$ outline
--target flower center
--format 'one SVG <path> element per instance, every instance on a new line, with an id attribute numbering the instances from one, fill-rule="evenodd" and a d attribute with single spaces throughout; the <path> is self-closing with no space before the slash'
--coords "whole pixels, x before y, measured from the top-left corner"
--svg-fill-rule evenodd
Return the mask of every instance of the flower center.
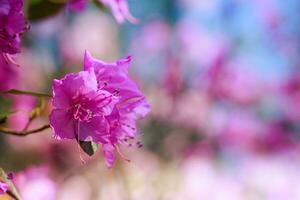
<path id="1" fill-rule="evenodd" d="M 74 118 L 75 119 L 80 121 L 84 121 L 89 122 L 93 116 L 93 112 L 91 110 L 87 109 L 86 109 L 79 104 L 76 104 L 74 110 L 73 114 Z"/>

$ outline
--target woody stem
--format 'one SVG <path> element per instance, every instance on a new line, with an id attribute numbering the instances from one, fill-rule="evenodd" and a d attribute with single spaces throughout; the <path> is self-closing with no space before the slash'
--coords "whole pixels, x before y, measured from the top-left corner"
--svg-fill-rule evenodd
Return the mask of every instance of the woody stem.
<path id="1" fill-rule="evenodd" d="M 38 128 L 26 131 L 15 131 L 8 128 L 2 127 L 0 127 L 0 133 L 6 134 L 8 135 L 19 136 L 21 137 L 36 133 L 43 131 L 51 127 L 49 126 L 51 125 L 47 124 L 45 125 L 44 125 Z"/>

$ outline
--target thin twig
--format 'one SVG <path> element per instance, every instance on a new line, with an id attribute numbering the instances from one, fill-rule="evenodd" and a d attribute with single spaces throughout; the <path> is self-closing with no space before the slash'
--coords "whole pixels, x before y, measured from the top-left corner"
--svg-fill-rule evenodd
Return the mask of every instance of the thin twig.
<path id="1" fill-rule="evenodd" d="M 4 127 L 0 127 L 0 133 L 2 133 L 10 135 L 19 136 L 21 137 L 26 136 L 31 134 L 40 132 L 49 128 L 51 127 L 49 126 L 51 125 L 47 124 L 45 125 L 44 125 L 39 128 L 27 131 L 15 131 Z"/>
<path id="2" fill-rule="evenodd" d="M 28 121 L 22 131 L 22 132 L 26 132 L 28 129 L 30 125 L 34 119 L 33 117 L 30 117 Z"/>
<path id="3" fill-rule="evenodd" d="M 4 91 L 0 93 L 6 94 L 21 95 L 26 95 L 38 97 L 43 97 L 52 98 L 53 96 L 49 94 L 40 93 L 36 92 L 28 91 L 19 90 L 13 89 L 9 89 L 11 90 Z"/>

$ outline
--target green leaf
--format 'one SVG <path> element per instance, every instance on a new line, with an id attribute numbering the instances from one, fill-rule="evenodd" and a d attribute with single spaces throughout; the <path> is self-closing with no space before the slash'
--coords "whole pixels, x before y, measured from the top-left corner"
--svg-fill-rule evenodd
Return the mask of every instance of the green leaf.
<path id="1" fill-rule="evenodd" d="M 10 100 L 6 99 L 2 96 L 1 97 L 1 92 L 0 94 L 0 112 L 8 112 L 11 106 L 12 102 Z"/>
<path id="2" fill-rule="evenodd" d="M 17 112 L 3 111 L 5 112 L 0 112 L 0 124 L 2 124 L 6 122 L 7 117 L 16 113 Z"/>
<path id="3" fill-rule="evenodd" d="M 15 112 L 10 111 L 11 103 L 12 102 L 8 100 L 3 98 L 4 97 L 0 96 L 0 124 L 2 124 L 6 122 L 7 117 L 11 115 L 17 113 Z"/>
<path id="4" fill-rule="evenodd" d="M 28 12 L 28 19 L 32 21 L 36 21 L 41 20 L 54 15 L 58 13 L 65 5 L 65 1 L 61 0 L 44 0 L 40 1 L 34 0 L 35 1 L 30 1 Z"/>
<path id="5" fill-rule="evenodd" d="M 52 95 L 40 93 L 28 91 L 24 91 L 13 89 L 10 90 L 2 92 L 6 94 L 22 95 L 26 95 L 40 97 L 52 97 Z"/>
<path id="6" fill-rule="evenodd" d="M 80 141 L 79 142 L 80 146 L 84 152 L 90 156 L 92 156 L 96 152 L 98 148 L 98 144 L 92 142 Z"/>
<path id="7" fill-rule="evenodd" d="M 16 113 L 16 112 L 9 111 L 7 112 L 0 112 L 0 119 L 6 117 L 7 117 Z"/>
<path id="8" fill-rule="evenodd" d="M 7 194 L 8 194 L 12 197 L 17 200 L 21 200 L 21 198 L 17 191 L 17 190 L 12 181 L 7 178 L 7 174 L 5 172 L 1 167 L 0 170 L 0 180 L 8 185 L 8 189 Z"/>

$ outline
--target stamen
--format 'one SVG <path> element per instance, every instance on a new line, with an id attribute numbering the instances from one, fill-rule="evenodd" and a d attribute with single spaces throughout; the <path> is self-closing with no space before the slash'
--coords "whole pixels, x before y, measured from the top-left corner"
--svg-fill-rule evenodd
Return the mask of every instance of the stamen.
<path id="1" fill-rule="evenodd" d="M 18 67 L 21 66 L 13 60 L 10 55 L 11 54 L 4 53 L 3 56 L 7 65 L 8 64 L 10 63 L 13 64 Z"/>
<path id="2" fill-rule="evenodd" d="M 134 131 L 135 130 L 137 129 L 125 123 L 121 123 L 122 125 L 127 127 Z"/>
<path id="3" fill-rule="evenodd" d="M 120 150 L 118 146 L 115 146 L 117 151 L 121 157 L 123 159 L 128 162 L 130 162 L 130 160 L 123 155 Z"/>
<path id="4" fill-rule="evenodd" d="M 140 141 L 139 140 L 136 144 L 137 148 L 142 148 L 143 146 L 142 142 Z"/>

